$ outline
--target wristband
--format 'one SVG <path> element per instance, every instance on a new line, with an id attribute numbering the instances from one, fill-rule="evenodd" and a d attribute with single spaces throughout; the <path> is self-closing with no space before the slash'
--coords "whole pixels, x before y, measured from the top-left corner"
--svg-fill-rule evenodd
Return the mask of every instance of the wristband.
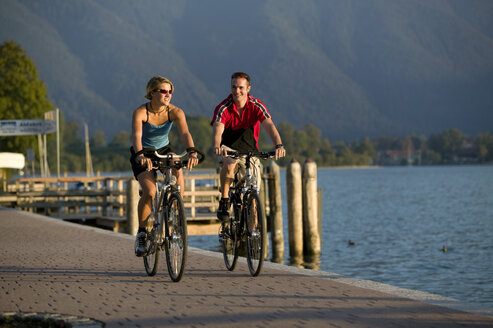
<path id="1" fill-rule="evenodd" d="M 278 149 L 284 147 L 283 144 L 277 144 L 275 147 L 275 149 Z"/>
<path id="2" fill-rule="evenodd" d="M 196 152 L 195 148 L 193 147 L 188 147 L 190 148 L 186 148 L 187 153 Z"/>

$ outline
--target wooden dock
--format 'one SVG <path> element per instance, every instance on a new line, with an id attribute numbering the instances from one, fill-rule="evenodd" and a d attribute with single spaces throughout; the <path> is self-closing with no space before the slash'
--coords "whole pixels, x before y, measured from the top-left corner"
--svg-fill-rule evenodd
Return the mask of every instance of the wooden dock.
<path id="1" fill-rule="evenodd" d="M 84 223 L 109 228 L 116 232 L 126 232 L 127 212 L 127 182 L 135 178 L 131 176 L 96 176 L 89 177 L 33 178 L 20 178 L 3 184 L 5 190 L 0 193 L 0 206 L 11 207 L 64 220 Z M 219 175 L 215 173 L 206 172 L 195 174 L 184 174 L 185 182 L 184 201 L 190 235 L 205 234 L 216 234 L 219 228 L 219 224 L 215 214 L 219 195 L 218 187 Z"/>

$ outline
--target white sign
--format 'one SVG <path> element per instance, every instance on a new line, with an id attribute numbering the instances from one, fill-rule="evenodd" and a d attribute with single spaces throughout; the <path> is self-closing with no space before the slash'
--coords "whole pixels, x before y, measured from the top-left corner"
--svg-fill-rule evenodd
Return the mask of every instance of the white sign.
<path id="1" fill-rule="evenodd" d="M 0 154 L 0 168 L 9 168 L 20 169 L 24 168 L 25 164 L 25 158 L 23 154 L 19 153 L 13 153 L 3 152 L 1 153 Z"/>
<path id="2" fill-rule="evenodd" d="M 52 133 L 56 132 L 56 121 L 52 120 L 46 120 L 38 119 L 36 120 L 0 120 L 0 136 L 9 136 L 30 135 L 45 134 Z"/>

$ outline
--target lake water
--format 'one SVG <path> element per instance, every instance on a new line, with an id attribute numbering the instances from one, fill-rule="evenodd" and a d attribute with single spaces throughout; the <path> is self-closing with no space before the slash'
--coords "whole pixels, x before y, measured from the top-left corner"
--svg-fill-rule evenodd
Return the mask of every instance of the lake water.
<path id="1" fill-rule="evenodd" d="M 322 253 L 317 267 L 321 270 L 340 274 L 344 276 L 381 282 L 400 287 L 429 292 L 453 298 L 493 310 L 493 166 L 437 166 L 433 167 L 397 167 L 373 169 L 318 169 L 318 185 L 323 191 Z M 191 246 L 220 252 L 217 236 L 191 236 L 188 241 Z M 284 264 L 289 264 L 285 176 L 285 171 L 281 171 L 282 181 L 285 252 Z M 349 245 L 348 240 L 357 242 L 356 246 Z"/>

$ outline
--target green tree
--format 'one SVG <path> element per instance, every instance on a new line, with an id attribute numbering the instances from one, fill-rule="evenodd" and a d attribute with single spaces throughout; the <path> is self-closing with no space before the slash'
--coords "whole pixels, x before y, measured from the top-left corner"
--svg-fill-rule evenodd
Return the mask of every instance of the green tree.
<path id="1" fill-rule="evenodd" d="M 438 135 L 431 136 L 428 141 L 428 148 L 436 153 L 440 154 L 443 162 L 451 162 L 454 156 L 461 150 L 464 137 L 461 131 L 457 129 L 448 129 L 444 130 L 442 134 Z"/>
<path id="2" fill-rule="evenodd" d="M 38 77 L 37 69 L 33 61 L 27 56 L 22 48 L 16 42 L 7 40 L 0 47 L 0 120 L 29 119 L 38 119 L 42 118 L 44 112 L 51 111 L 54 107 L 48 99 L 45 85 Z M 27 148 L 36 148 L 37 142 L 35 136 L 17 136 L 13 137 L 0 137 L 0 150 L 5 151 L 11 151 L 24 153 Z"/>
<path id="3" fill-rule="evenodd" d="M 111 148 L 116 147 L 120 147 L 125 148 L 128 150 L 131 144 L 131 133 L 127 131 L 123 130 L 122 130 L 115 135 L 109 145 Z"/>
<path id="4" fill-rule="evenodd" d="M 277 128 L 279 133 L 280 134 L 283 141 L 283 143 L 285 147 L 288 152 L 294 152 L 295 150 L 290 148 L 293 146 L 295 142 L 295 128 L 290 124 L 286 122 L 281 122 Z"/>
<path id="5" fill-rule="evenodd" d="M 476 146 L 478 147 L 479 153 L 479 160 L 482 162 L 493 161 L 493 135 L 489 133 L 483 133 L 485 134 L 480 134 L 476 137 L 475 142 Z"/>
<path id="6" fill-rule="evenodd" d="M 410 138 L 413 145 L 413 148 L 416 150 L 425 150 L 426 148 L 426 141 L 427 141 L 425 136 L 420 136 L 412 135 L 408 137 Z"/>
<path id="7" fill-rule="evenodd" d="M 213 153 L 212 148 L 212 127 L 210 124 L 210 118 L 203 116 L 187 116 L 187 121 L 188 127 L 193 139 L 196 148 L 200 149 L 206 156 L 206 161 L 200 164 L 199 168 L 208 167 L 214 167 L 217 163 L 216 157 Z M 179 129 L 175 128 L 172 130 L 174 133 L 173 137 L 170 136 L 170 141 L 173 147 L 177 151 L 181 151 L 185 150 L 182 144 L 181 140 L 178 135 L 178 130 Z"/>
<path id="8" fill-rule="evenodd" d="M 295 132 L 295 128 L 290 124 L 286 122 L 281 122 L 277 127 L 278 131 L 280 135 L 287 153 L 287 157 L 283 158 L 278 161 L 278 165 L 287 166 L 291 159 L 295 159 L 299 161 L 302 160 L 298 156 L 297 148 L 296 150 L 295 145 L 295 138 L 296 140 Z"/>
<path id="9" fill-rule="evenodd" d="M 320 152 L 322 159 L 320 165 L 330 166 L 334 166 L 337 164 L 336 161 L 336 154 L 334 150 L 332 148 L 330 141 L 326 138 L 321 142 L 320 147 Z"/>
<path id="10" fill-rule="evenodd" d="M 356 154 L 364 155 L 372 159 L 376 159 L 377 155 L 374 147 L 369 138 L 365 138 L 365 139 L 355 146 L 353 150 Z"/>
<path id="11" fill-rule="evenodd" d="M 441 163 L 442 162 L 442 158 L 440 154 L 432 150 L 425 150 L 422 154 L 422 163 L 426 165 L 436 165 Z"/>
<path id="12" fill-rule="evenodd" d="M 90 146 L 93 147 L 105 147 L 107 143 L 106 142 L 106 137 L 104 131 L 100 130 L 96 130 L 98 131 L 95 131 L 93 136 L 90 139 Z"/>

